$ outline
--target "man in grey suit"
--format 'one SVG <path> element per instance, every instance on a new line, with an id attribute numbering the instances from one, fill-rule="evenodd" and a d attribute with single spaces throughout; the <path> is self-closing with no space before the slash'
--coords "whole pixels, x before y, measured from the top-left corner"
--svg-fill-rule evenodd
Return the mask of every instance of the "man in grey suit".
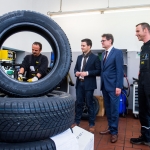
<path id="1" fill-rule="evenodd" d="M 101 68 L 101 89 L 103 94 L 105 107 L 106 111 L 106 114 L 108 122 L 108 127 L 105 131 L 101 131 L 100 134 L 104 135 L 105 134 L 111 134 L 110 142 L 114 143 L 117 141 L 118 137 L 118 132 L 119 112 L 119 105 L 121 90 L 123 87 L 123 55 L 122 51 L 113 47 L 113 45 L 114 39 L 112 34 L 103 34 L 102 37 L 102 41 L 101 39 L 102 46 L 105 50 L 106 51 L 102 53 Z"/>

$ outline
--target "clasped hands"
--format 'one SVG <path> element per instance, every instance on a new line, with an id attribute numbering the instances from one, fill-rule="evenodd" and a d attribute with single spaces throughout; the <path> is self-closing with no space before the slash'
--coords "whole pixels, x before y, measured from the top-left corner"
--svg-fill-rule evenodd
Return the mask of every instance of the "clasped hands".
<path id="1" fill-rule="evenodd" d="M 78 78 L 79 76 L 83 77 L 87 76 L 87 72 L 76 72 L 76 74 L 75 74 Z"/>
<path id="2" fill-rule="evenodd" d="M 78 78 L 79 76 L 83 77 L 87 76 L 87 72 L 76 72 L 75 76 L 76 75 Z M 115 94 L 117 95 L 115 96 L 119 96 L 121 93 L 121 89 L 120 88 L 116 88 Z"/>

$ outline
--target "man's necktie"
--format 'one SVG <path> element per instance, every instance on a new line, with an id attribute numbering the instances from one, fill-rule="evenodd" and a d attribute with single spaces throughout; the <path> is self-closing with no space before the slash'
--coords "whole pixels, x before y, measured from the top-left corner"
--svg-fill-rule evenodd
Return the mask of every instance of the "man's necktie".
<path id="1" fill-rule="evenodd" d="M 86 61 L 87 57 L 85 55 L 84 57 L 82 69 L 83 72 L 84 70 L 84 68 L 86 64 Z"/>
<path id="2" fill-rule="evenodd" d="M 80 71 L 84 71 L 84 70 L 86 63 L 86 61 L 90 54 L 91 54 L 91 50 L 88 54 L 84 55 L 83 56 L 84 59 L 83 60 L 82 70 Z"/>
<path id="3" fill-rule="evenodd" d="M 105 51 L 105 56 L 103 61 L 103 65 L 105 62 L 107 57 L 108 51 Z"/>

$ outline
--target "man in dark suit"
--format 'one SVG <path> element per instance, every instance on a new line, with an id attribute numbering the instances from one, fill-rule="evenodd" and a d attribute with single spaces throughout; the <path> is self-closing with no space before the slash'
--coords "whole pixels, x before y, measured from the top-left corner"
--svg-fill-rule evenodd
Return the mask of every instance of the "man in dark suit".
<path id="1" fill-rule="evenodd" d="M 106 111 L 106 114 L 108 122 L 108 128 L 104 131 L 103 131 L 99 133 L 103 135 L 106 134 L 111 134 L 111 139 L 109 140 L 113 143 L 115 143 L 117 141 L 118 137 L 118 132 L 119 112 L 119 105 L 121 90 L 123 87 L 123 55 L 122 51 L 113 47 L 113 42 L 114 40 L 112 34 L 103 34 L 102 37 L 102 41 L 101 39 L 102 46 L 105 50 L 106 51 L 102 53 L 101 70 L 101 89 L 103 94 L 105 107 Z"/>
<path id="2" fill-rule="evenodd" d="M 88 108 L 89 120 L 89 130 L 90 132 L 94 132 L 95 128 L 94 129 L 95 124 L 95 120 L 96 116 L 95 112 L 93 96 L 94 89 L 98 88 L 97 87 L 96 80 L 96 76 L 99 76 L 100 72 L 100 62 L 99 57 L 95 55 L 91 52 L 92 42 L 90 39 L 84 39 L 82 40 L 81 41 L 81 47 L 83 54 L 78 56 L 74 71 L 76 78 L 77 76 L 76 85 L 76 101 L 75 118 L 75 122 L 72 127 L 76 125 L 78 125 L 79 126 L 81 118 L 83 111 L 83 107 L 85 99 L 86 99 L 86 103 Z"/>

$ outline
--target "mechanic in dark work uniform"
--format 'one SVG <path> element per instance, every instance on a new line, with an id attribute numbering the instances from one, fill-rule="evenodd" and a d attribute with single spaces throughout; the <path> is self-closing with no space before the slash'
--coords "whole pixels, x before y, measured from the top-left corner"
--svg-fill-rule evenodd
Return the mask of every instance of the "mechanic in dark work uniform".
<path id="1" fill-rule="evenodd" d="M 136 36 L 138 37 L 139 41 L 143 41 L 144 43 L 142 47 L 141 46 L 140 61 L 140 70 L 139 74 L 138 91 L 139 111 L 139 117 L 141 125 L 141 136 L 138 138 L 131 138 L 130 141 L 133 144 L 142 144 L 150 146 L 150 25 L 147 23 L 141 23 L 137 25 L 136 26 Z"/>
<path id="2" fill-rule="evenodd" d="M 26 70 L 27 72 L 26 77 L 28 80 L 26 81 L 31 82 L 38 81 L 39 79 L 44 77 L 47 73 L 48 64 L 48 60 L 47 57 L 41 54 L 42 48 L 42 44 L 39 42 L 34 42 L 32 45 L 32 54 L 30 55 L 26 55 L 22 63 L 20 70 L 18 74 L 18 79 L 19 81 L 23 81 L 23 74 L 24 74 Z"/>

